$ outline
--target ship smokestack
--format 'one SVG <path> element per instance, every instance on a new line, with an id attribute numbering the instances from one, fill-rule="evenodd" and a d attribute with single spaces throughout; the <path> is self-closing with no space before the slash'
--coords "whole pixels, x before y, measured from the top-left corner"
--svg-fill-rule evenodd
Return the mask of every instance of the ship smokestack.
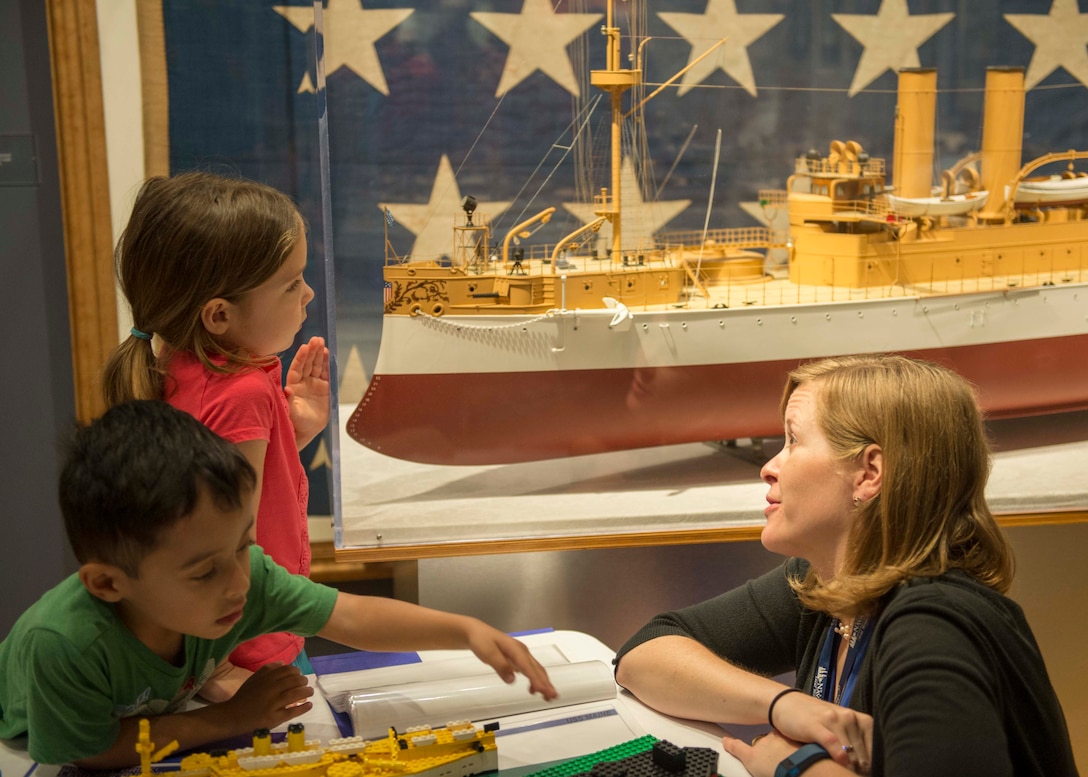
<path id="1" fill-rule="evenodd" d="M 900 70 L 898 76 L 898 101 L 896 113 L 892 178 L 896 196 L 911 198 L 929 197 L 932 190 L 937 73 L 934 68 L 906 68 Z"/>
<path id="2" fill-rule="evenodd" d="M 986 78 L 981 159 L 981 187 L 990 193 L 979 217 L 986 220 L 1005 220 L 1006 188 L 1020 172 L 1021 163 L 1024 110 L 1024 69 L 1020 67 L 989 67 L 986 73 Z"/>

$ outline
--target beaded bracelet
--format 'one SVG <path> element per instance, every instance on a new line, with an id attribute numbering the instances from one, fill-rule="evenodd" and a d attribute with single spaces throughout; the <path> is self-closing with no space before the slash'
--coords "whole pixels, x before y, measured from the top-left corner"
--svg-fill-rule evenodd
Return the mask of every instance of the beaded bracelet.
<path id="1" fill-rule="evenodd" d="M 773 719 L 773 712 L 776 705 L 782 697 L 790 693 L 796 692 L 800 692 L 799 688 L 787 688 L 781 691 L 774 697 L 770 703 L 768 711 L 768 723 L 772 728 L 776 728 Z"/>

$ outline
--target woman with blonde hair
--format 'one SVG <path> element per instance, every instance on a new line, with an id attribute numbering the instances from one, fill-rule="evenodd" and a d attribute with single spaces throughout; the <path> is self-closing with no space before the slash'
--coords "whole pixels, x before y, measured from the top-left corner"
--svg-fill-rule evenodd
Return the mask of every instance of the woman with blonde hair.
<path id="1" fill-rule="evenodd" d="M 1063 715 L 1032 632 L 1019 607 L 1006 596 L 1015 570 L 1011 550 L 984 499 L 991 458 L 982 415 L 972 387 L 958 374 L 934 364 L 897 356 L 859 356 L 824 360 L 800 366 L 789 375 L 782 402 L 786 445 L 761 471 L 768 488 L 763 546 L 789 559 L 768 574 L 703 603 L 655 617 L 619 650 L 616 680 L 650 706 L 671 715 L 721 723 L 771 725 L 771 732 L 748 743 L 726 736 L 722 745 L 756 777 L 793 777 L 856 773 L 880 775 L 1076 775 L 1076 769 Z M 794 671 L 795 688 L 770 678 Z"/>

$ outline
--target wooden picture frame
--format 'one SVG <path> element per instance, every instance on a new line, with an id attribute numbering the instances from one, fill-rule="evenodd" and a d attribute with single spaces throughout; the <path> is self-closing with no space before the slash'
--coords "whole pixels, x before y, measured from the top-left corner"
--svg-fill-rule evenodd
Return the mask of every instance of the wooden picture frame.
<path id="1" fill-rule="evenodd" d="M 98 30 L 95 0 L 47 0 L 64 233 L 77 419 L 86 423 L 105 410 L 97 375 L 108 354 L 118 342 L 110 210 Z"/>
<path id="2" fill-rule="evenodd" d="M 104 410 L 97 378 L 99 368 L 118 339 L 106 152 L 98 30 L 94 0 L 47 0 L 51 38 L 69 292 L 78 419 L 86 422 Z M 755 540 L 760 534 L 759 521 L 750 515 L 739 523 L 711 528 L 680 528 L 639 531 L 601 531 L 565 535 L 546 532 L 536 536 L 459 541 L 452 539 L 370 547 L 336 547 L 335 558 L 357 562 L 405 560 L 445 556 L 614 547 L 646 546 Z M 156 0 L 136 0 L 141 35 L 146 171 L 148 175 L 167 173 L 169 166 L 167 87 L 161 3 Z M 1000 516 L 1002 524 L 1010 526 L 1077 522 L 1088 520 L 1088 510 L 1065 507 L 1053 510 L 1014 510 Z"/>

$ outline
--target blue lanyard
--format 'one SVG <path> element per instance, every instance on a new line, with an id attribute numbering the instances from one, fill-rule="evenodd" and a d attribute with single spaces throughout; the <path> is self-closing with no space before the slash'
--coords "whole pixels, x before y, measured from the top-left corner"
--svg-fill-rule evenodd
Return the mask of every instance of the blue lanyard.
<path id="1" fill-rule="evenodd" d="M 836 658 L 841 638 L 834 630 L 834 621 L 828 628 L 813 683 L 812 696 L 844 706 L 848 705 L 854 689 L 862 660 L 873 633 L 867 618 L 860 616 L 855 619 L 850 637 L 850 641 L 843 667 L 843 677 L 841 683 L 836 684 Z"/>

